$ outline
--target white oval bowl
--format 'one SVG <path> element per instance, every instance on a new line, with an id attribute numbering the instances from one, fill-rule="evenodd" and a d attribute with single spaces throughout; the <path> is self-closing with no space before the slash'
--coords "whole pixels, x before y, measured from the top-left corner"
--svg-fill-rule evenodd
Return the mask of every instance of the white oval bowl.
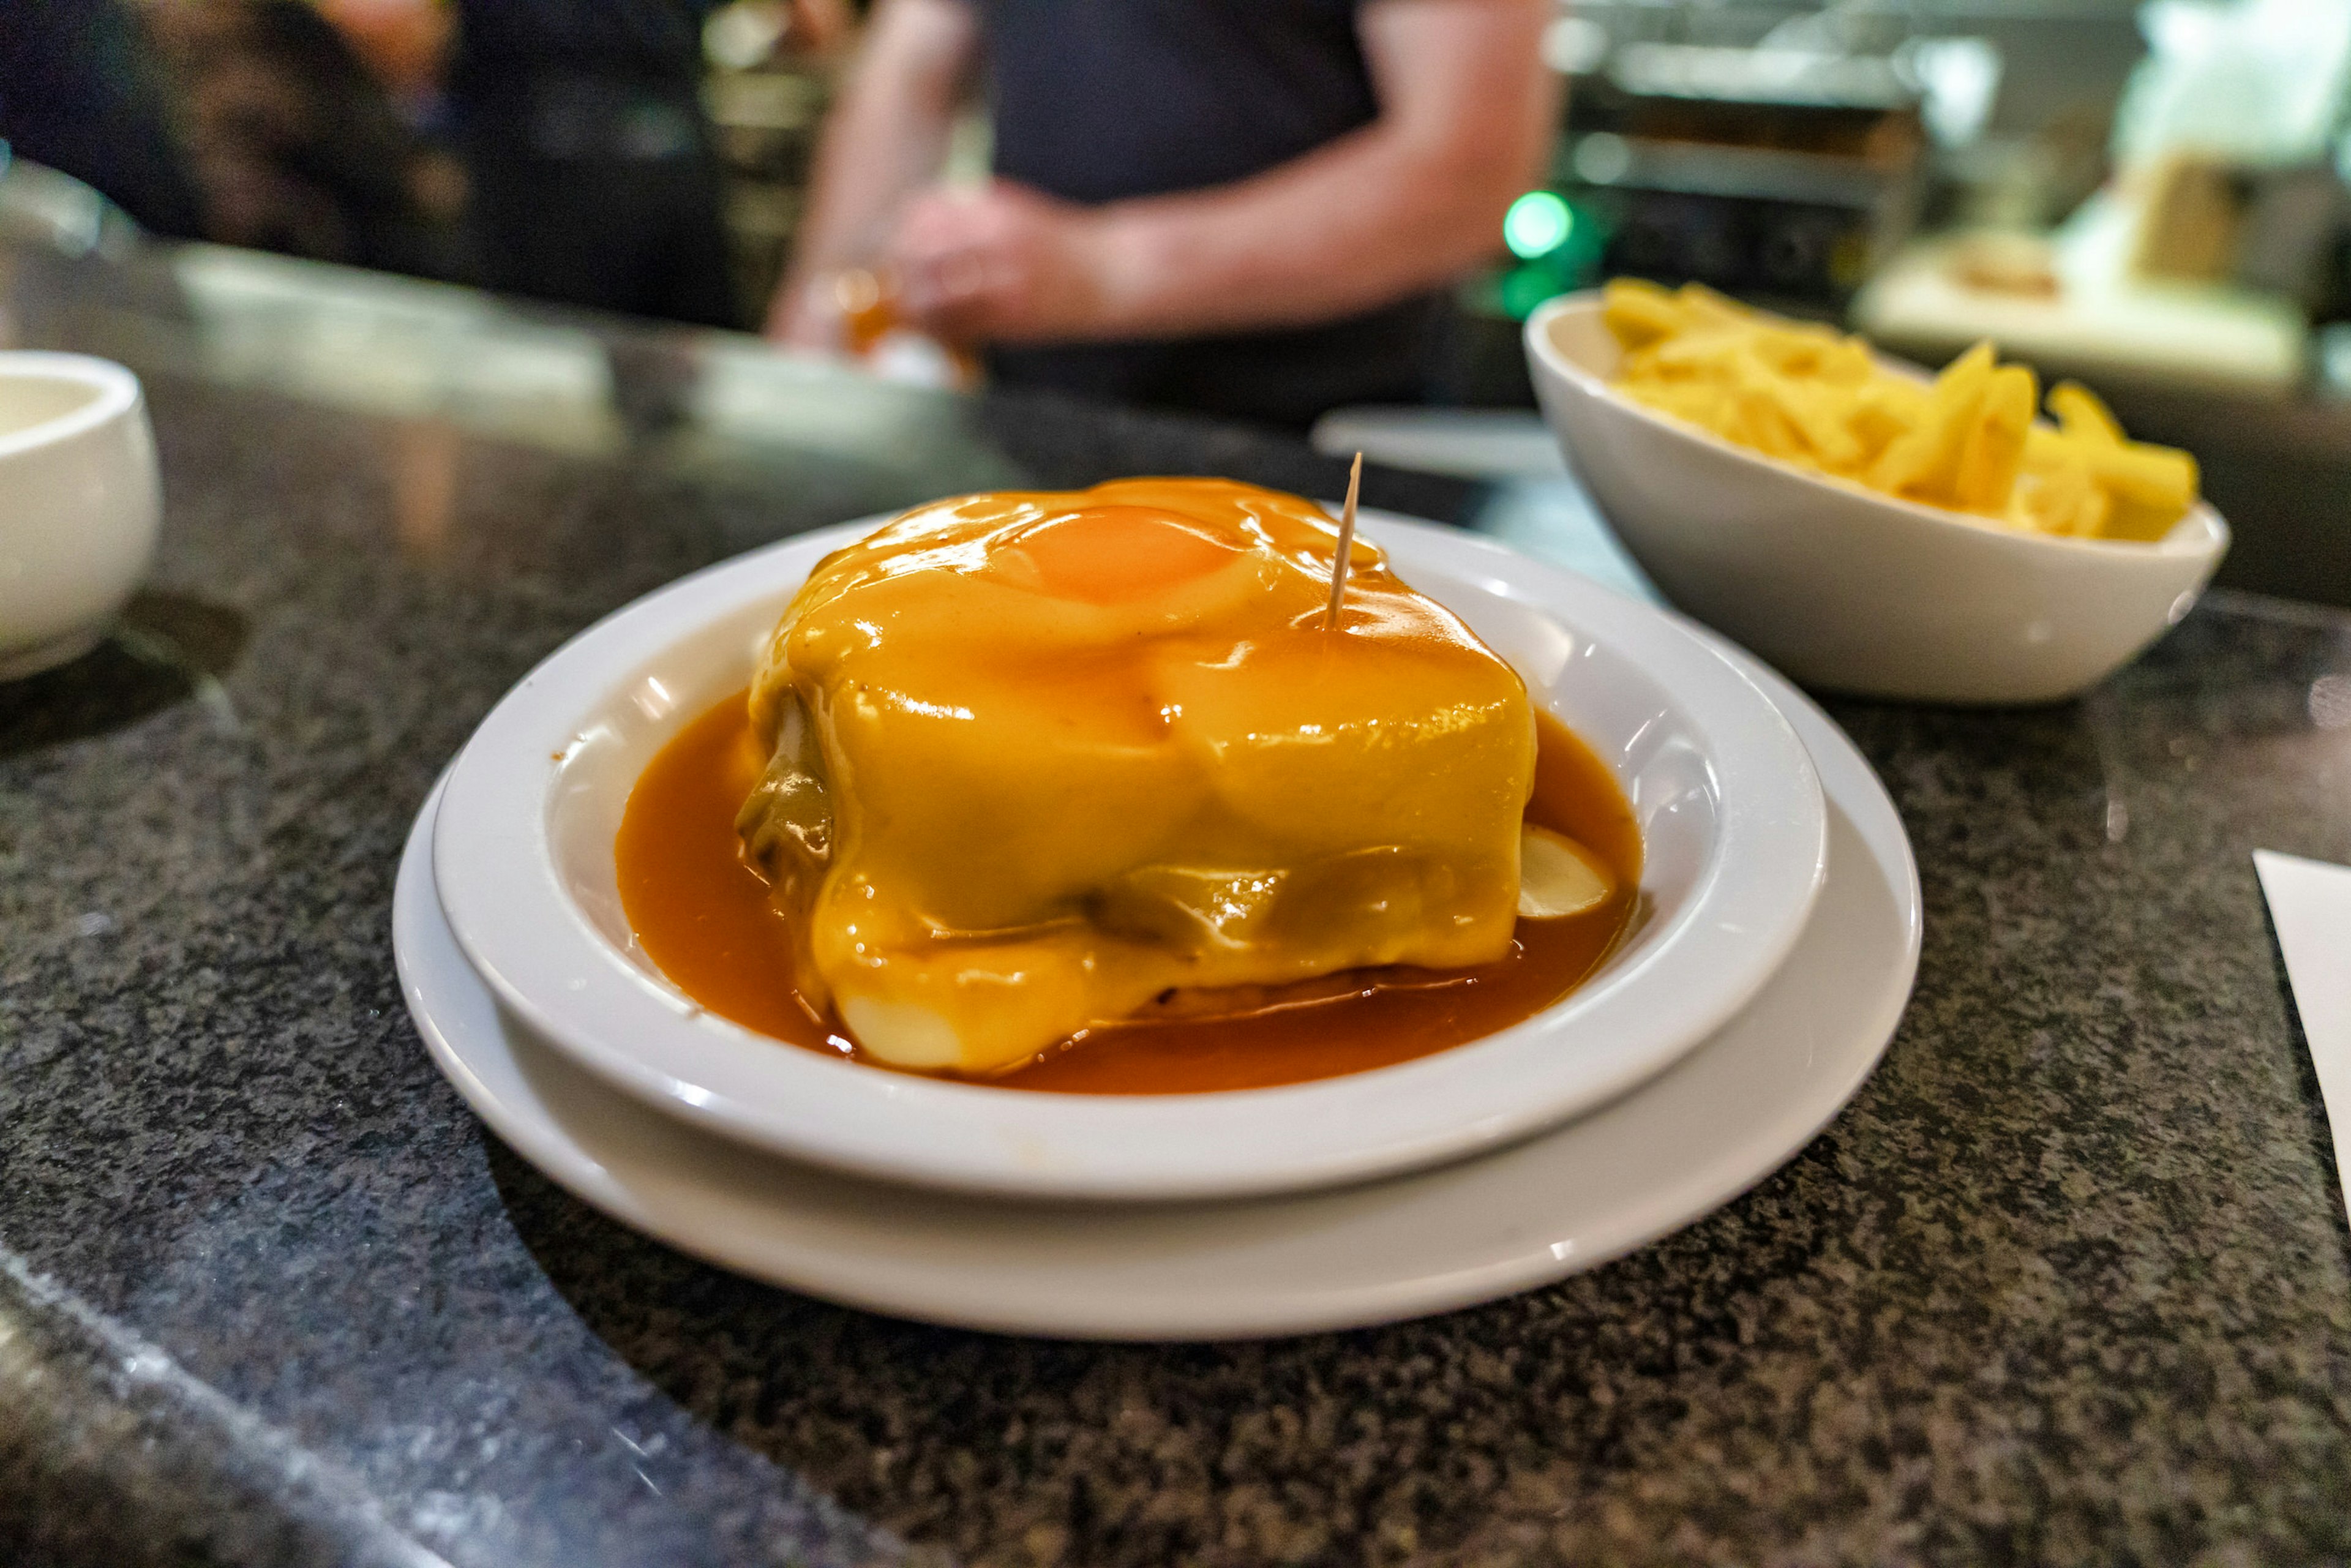
<path id="1" fill-rule="evenodd" d="M 1675 605 L 1731 636 L 1803 685 L 1864 695 L 1936 702 L 2007 704 L 2051 701 L 2078 694 L 2122 666 L 2186 613 L 2227 550 L 2229 528 L 2209 504 L 2199 503 L 2161 542 L 2083 540 L 2011 530 L 1804 472 L 1638 405 L 1609 385 L 1622 356 L 1593 291 L 1547 303 L 1527 321 L 1524 343 L 1540 402 L 1570 462 L 1626 549 Z"/>
<path id="2" fill-rule="evenodd" d="M 703 1011 L 638 951 L 619 900 L 612 844 L 629 792 L 653 753 L 692 718 L 747 684 L 758 646 L 812 564 L 880 519 L 786 541 L 682 580 L 602 621 L 552 654 L 491 712 L 453 765 L 434 843 L 439 894 L 460 946 L 507 1008 L 593 1072 L 660 1108 L 771 1151 L 874 1177 L 958 1189 L 1097 1200 L 1227 1197 L 1333 1185 L 1461 1157 L 1524 1136 L 1611 1099 L 1664 1068 L 1730 1017 L 1775 971 L 1801 932 L 1823 876 L 1826 818 L 1807 752 L 1773 704 L 1748 677 L 1659 612 L 1456 531 L 1372 516 L 1364 524 L 1406 580 L 1458 611 L 1614 769 L 1639 817 L 1646 848 L 1638 926 L 1582 988 L 1536 1018 L 1481 1040 L 1393 1067 L 1278 1089 L 1115 1098 L 1008 1090 L 895 1073 L 785 1045 Z"/>
<path id="3" fill-rule="evenodd" d="M 120 364 L 85 355 L 37 351 L 0 351 L 0 680 L 23 676 L 76 656 L 98 642 L 149 570 L 156 546 L 161 507 L 156 455 L 139 382 Z"/>

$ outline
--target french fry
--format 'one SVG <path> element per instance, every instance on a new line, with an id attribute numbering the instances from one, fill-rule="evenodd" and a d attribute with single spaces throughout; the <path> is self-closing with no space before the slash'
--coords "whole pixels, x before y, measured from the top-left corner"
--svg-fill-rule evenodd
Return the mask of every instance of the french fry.
<path id="1" fill-rule="evenodd" d="M 2080 384 L 2068 380 L 2052 388 L 2048 397 L 2049 409 L 2065 435 L 2087 439 L 2105 444 L 2122 444 L 2126 439 L 2123 431 L 2101 400 Z"/>
<path id="2" fill-rule="evenodd" d="M 1619 278 L 1604 290 L 1604 317 L 1625 351 L 1615 385 L 1629 399 L 1796 467 L 2018 528 L 2071 537 L 2144 540 L 2160 538 L 2197 500 L 2199 475 L 2192 456 L 2128 439 L 2102 402 L 2076 382 L 2060 382 L 2046 396 L 2051 422 L 2035 421 L 2038 379 L 2024 365 L 2001 365 L 1991 343 L 1978 343 L 1927 385 L 1881 368 L 1862 339 L 1750 308 L 1695 284 L 1669 291 L 1652 284 Z"/>
<path id="3" fill-rule="evenodd" d="M 1961 509 L 1997 516 L 2006 513 L 2021 466 L 2026 435 L 2038 401 L 2036 379 L 2027 367 L 2008 364 L 1992 370 L 1981 394 L 1978 415 L 1967 435 L 1949 500 Z"/>
<path id="4" fill-rule="evenodd" d="M 1995 364 L 1990 343 L 1979 343 L 1948 366 L 1936 382 L 1919 422 L 1888 446 L 1866 476 L 1869 486 L 1888 493 L 1932 503 L 1950 497 L 1964 446 Z"/>
<path id="5" fill-rule="evenodd" d="M 1683 313 L 1668 291 L 1641 280 L 1620 279 L 1610 282 L 1604 290 L 1604 320 L 1628 354 L 1653 342 L 1677 335 L 1684 326 Z"/>
<path id="6" fill-rule="evenodd" d="M 1862 444 L 1842 417 L 1844 399 L 1837 388 L 1822 382 L 1782 378 L 1775 383 L 1774 393 L 1821 467 L 1831 473 L 1849 475 L 1858 469 L 1865 456 Z"/>

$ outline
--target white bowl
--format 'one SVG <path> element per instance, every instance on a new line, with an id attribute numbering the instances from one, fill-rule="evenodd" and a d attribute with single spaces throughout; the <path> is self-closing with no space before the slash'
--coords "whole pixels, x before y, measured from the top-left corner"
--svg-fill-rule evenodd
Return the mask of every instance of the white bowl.
<path id="1" fill-rule="evenodd" d="M 2230 531 L 2217 513 L 2201 502 L 2159 543 L 2085 540 L 2014 531 L 1806 473 L 1635 404 L 1609 386 L 1621 355 L 1593 292 L 1552 300 L 1528 320 L 1524 341 L 1539 400 L 1571 463 L 1626 549 L 1676 605 L 1731 636 L 1802 684 L 1863 695 L 1953 703 L 2032 703 L 2074 695 L 2120 667 L 2188 612 L 2228 547 Z"/>
<path id="2" fill-rule="evenodd" d="M 0 679 L 16 678 L 78 656 L 101 638 L 152 563 L 160 519 L 160 493 L 154 448 L 139 382 L 130 371 L 110 361 L 76 354 L 0 351 Z"/>
<path id="3" fill-rule="evenodd" d="M 1591 980 L 1556 1008 L 1489 1039 L 1386 1069 L 1278 1089 L 1144 1097 L 1069 1096 L 914 1078 L 783 1045 L 702 1011 L 637 951 L 618 898 L 612 844 L 628 793 L 653 752 L 688 720 L 747 683 L 757 646 L 811 565 L 871 523 L 785 542 L 683 580 L 601 622 L 549 657 L 491 712 L 453 765 L 434 843 L 439 895 L 466 958 L 523 1021 L 605 1080 L 676 1115 L 773 1151 L 865 1175 L 932 1186 L 1061 1197 L 1165 1198 L 1232 1196 L 1333 1184 L 1463 1156 L 1529 1134 L 1621 1093 L 1665 1067 L 1734 1014 L 1775 971 L 1800 933 L 1822 876 L 1826 819 L 1808 754 L 1774 705 L 1745 674 L 1660 612 L 1451 530 L 1372 517 L 1364 525 L 1406 580 L 1459 612 L 1614 768 L 1635 808 L 1646 841 L 1642 923 Z"/>

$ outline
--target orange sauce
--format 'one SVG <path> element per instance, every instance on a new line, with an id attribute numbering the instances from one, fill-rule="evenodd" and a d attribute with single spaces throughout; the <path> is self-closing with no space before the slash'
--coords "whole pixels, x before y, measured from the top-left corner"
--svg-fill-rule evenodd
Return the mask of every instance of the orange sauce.
<path id="1" fill-rule="evenodd" d="M 1088 1031 L 987 1083 L 1002 1087 L 1081 1093 L 1167 1093 L 1254 1088 L 1325 1078 L 1404 1061 L 1486 1036 L 1550 1007 L 1588 977 L 1625 932 L 1635 907 L 1643 852 L 1632 810 L 1607 768 L 1564 726 L 1540 713 L 1537 776 L 1528 820 L 1577 838 L 1617 873 L 1618 894 L 1596 911 L 1559 920 L 1519 922 L 1511 953 L 1495 963 L 1450 972 L 1395 967 L 1353 971 L 1343 988 L 1325 979 L 1275 990 L 1259 1010 L 1237 1016 L 1136 1021 Z M 766 881 L 744 862 L 733 821 L 766 762 L 749 728 L 746 695 L 735 695 L 699 716 L 658 753 L 632 792 L 615 845 L 622 904 L 642 948 L 666 977 L 708 1010 L 789 1044 L 893 1071 L 861 1053 L 836 1020 L 817 1016 L 793 988 L 785 917 L 770 904 Z"/>

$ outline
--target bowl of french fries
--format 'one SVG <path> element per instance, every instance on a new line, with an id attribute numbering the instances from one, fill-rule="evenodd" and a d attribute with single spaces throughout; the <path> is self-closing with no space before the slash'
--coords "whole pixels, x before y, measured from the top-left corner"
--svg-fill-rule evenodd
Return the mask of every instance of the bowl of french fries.
<path id="1" fill-rule="evenodd" d="M 1937 375 L 1877 354 L 1861 339 L 1753 309 L 1708 291 L 1622 281 L 1548 303 L 1526 325 L 1529 361 L 1546 420 L 1621 540 L 1667 598 L 1810 686 L 1908 700 L 1990 704 L 2039 703 L 2074 695 L 2114 673 L 2188 612 L 2229 546 L 2228 526 L 2198 495 L 2196 465 L 2187 454 L 2129 440 L 2093 393 L 2068 382 L 2043 392 L 2033 371 L 1978 344 Z"/>

